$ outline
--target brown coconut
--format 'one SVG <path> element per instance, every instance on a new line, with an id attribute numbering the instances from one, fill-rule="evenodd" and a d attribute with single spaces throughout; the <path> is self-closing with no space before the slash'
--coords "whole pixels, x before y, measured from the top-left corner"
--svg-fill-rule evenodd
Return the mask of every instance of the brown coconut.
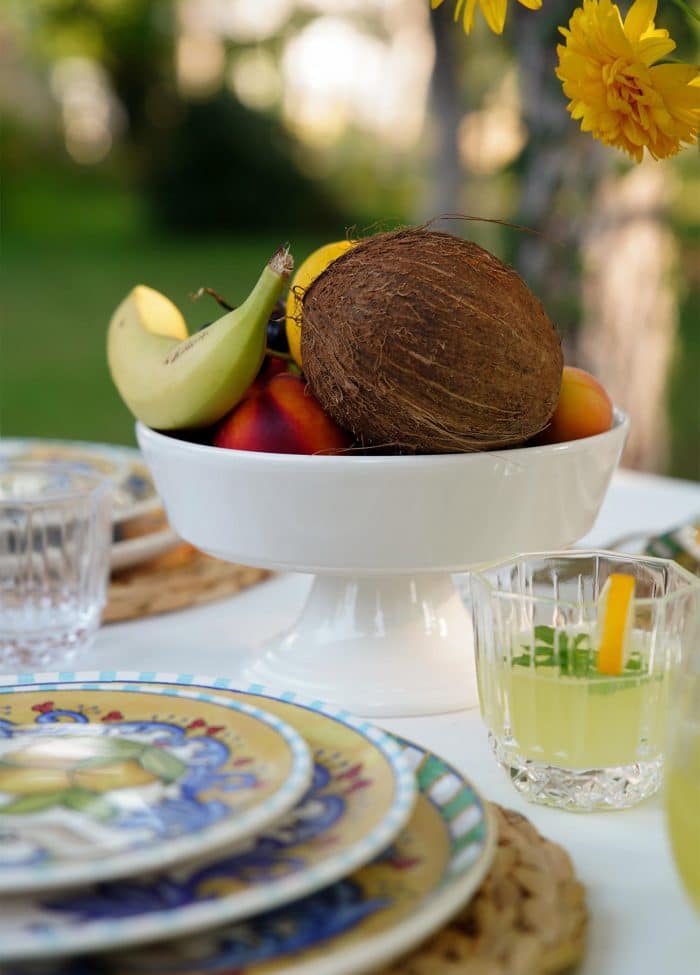
<path id="1" fill-rule="evenodd" d="M 540 301 L 513 269 L 476 244 L 444 232 L 419 227 L 367 237 L 336 260 L 311 284 L 303 297 L 301 350 L 305 373 L 315 396 L 337 423 L 351 431 L 361 443 L 391 450 L 427 453 L 462 452 L 518 445 L 546 427 L 558 401 L 563 364 L 560 340 Z"/>

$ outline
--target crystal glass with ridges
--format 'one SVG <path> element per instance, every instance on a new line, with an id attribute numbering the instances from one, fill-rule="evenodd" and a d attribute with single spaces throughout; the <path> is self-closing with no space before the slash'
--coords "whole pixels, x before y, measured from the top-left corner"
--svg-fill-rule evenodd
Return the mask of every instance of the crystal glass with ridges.
<path id="1" fill-rule="evenodd" d="M 89 645 L 98 627 L 106 596 L 111 538 L 112 482 L 85 466 L 55 463 L 8 461 L 0 465 L 0 668 L 6 671 L 29 670 L 70 661 Z"/>

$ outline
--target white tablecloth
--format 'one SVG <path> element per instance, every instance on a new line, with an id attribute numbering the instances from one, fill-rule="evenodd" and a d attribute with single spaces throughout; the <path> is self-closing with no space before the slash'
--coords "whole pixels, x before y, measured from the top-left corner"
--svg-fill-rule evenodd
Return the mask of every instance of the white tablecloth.
<path id="1" fill-rule="evenodd" d="M 545 835 L 563 844 L 573 857 L 578 874 L 587 887 L 592 923 L 583 975 L 698 975 L 700 971 L 700 924 L 685 901 L 669 854 L 661 800 L 657 798 L 629 811 L 588 815 L 563 813 L 523 802 L 492 759 L 477 710 L 434 717 L 394 719 L 377 722 L 438 752 L 468 774 L 485 796 L 525 813 Z M 104 627 L 83 667 L 93 669 L 163 670 L 236 677 L 247 651 L 294 620 L 310 582 L 304 576 L 281 576 L 225 601 L 148 620 Z M 661 530 L 700 513 L 700 485 L 620 471 L 615 478 L 594 529 L 584 542 L 599 546 L 630 532 Z"/>

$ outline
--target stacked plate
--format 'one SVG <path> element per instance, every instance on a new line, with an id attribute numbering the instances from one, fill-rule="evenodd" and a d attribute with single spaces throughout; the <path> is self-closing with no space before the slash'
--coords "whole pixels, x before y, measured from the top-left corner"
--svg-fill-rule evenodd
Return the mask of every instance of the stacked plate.
<path id="1" fill-rule="evenodd" d="M 0 438 L 0 460 L 59 461 L 83 465 L 111 478 L 115 485 L 113 520 L 112 570 L 128 568 L 168 551 L 181 541 L 168 523 L 149 471 L 137 449 L 103 444 L 74 441 Z"/>
<path id="2" fill-rule="evenodd" d="M 0 677 L 0 969 L 4 975 L 39 972 L 60 975 L 195 975 L 202 972 L 265 975 L 347 975 L 375 970 L 408 950 L 446 922 L 478 888 L 493 856 L 495 837 L 486 806 L 468 780 L 438 757 L 328 705 L 273 693 L 258 685 L 242 689 L 204 677 L 104 672 Z"/>

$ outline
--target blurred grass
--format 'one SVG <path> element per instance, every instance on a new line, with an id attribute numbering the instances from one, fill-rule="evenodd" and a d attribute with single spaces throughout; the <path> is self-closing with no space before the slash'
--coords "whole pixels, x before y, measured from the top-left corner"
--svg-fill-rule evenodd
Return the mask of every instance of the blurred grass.
<path id="1" fill-rule="evenodd" d="M 111 312 L 135 283 L 144 282 L 168 294 L 183 310 L 191 330 L 219 314 L 218 306 L 208 297 L 195 304 L 188 295 L 200 285 L 209 285 L 236 304 L 249 292 L 266 260 L 286 236 L 240 237 L 233 232 L 225 238 L 188 239 L 154 236 L 148 232 L 132 195 L 83 180 L 60 187 L 32 178 L 5 190 L 2 272 L 3 322 L 0 350 L 0 435 L 72 438 L 133 444 L 133 421 L 111 384 L 105 360 L 105 334 Z M 672 434 L 670 472 L 681 477 L 700 479 L 700 228 L 678 223 L 683 259 L 680 330 L 669 393 Z M 298 264 L 321 240 L 303 237 L 290 240 Z"/>
<path id="2" fill-rule="evenodd" d="M 5 228 L 3 254 L 3 339 L 0 357 L 0 435 L 70 438 L 133 444 L 133 419 L 120 400 L 108 374 L 105 352 L 106 327 L 112 311 L 135 283 L 146 283 L 169 295 L 183 311 L 191 330 L 223 313 L 213 300 L 205 296 L 195 304 L 188 295 L 202 284 L 212 287 L 236 305 L 247 295 L 272 252 L 285 241 L 283 237 L 192 239 L 158 237 L 147 234 L 130 200 L 86 186 L 76 193 L 69 185 L 64 195 L 37 185 L 26 200 L 30 187 L 18 187 Z M 299 261 L 317 244 L 314 240 L 291 241 Z"/>

